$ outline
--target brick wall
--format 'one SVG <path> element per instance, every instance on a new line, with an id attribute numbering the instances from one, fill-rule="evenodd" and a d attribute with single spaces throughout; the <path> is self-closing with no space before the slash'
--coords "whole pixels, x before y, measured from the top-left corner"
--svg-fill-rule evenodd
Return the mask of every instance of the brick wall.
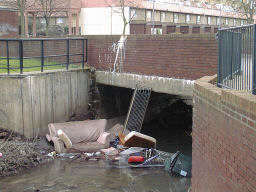
<path id="1" fill-rule="evenodd" d="M 18 20 L 18 13 L 17 11 L 7 10 L 0 10 L 0 38 L 10 38 L 17 37 L 19 36 L 19 32 L 18 25 L 19 27 Z"/>
<path id="2" fill-rule="evenodd" d="M 234 91 L 221 89 L 210 83 L 212 79 L 217 77 L 205 77 L 195 82 L 194 97 L 193 125 L 192 164 L 192 192 L 199 192 L 255 192 L 256 190 L 256 96 L 242 91 Z"/>
<path id="3" fill-rule="evenodd" d="M 122 72 L 151 75 L 170 77 L 194 80 L 207 75 L 212 75 L 217 73 L 217 64 L 218 60 L 217 55 L 217 42 L 212 34 L 194 34 L 192 35 L 130 35 L 127 40 L 126 47 L 126 57 Z M 118 36 L 87 36 L 88 40 L 88 64 L 99 70 L 113 70 L 113 65 L 115 58 L 115 54 L 114 49 L 120 37 Z"/>

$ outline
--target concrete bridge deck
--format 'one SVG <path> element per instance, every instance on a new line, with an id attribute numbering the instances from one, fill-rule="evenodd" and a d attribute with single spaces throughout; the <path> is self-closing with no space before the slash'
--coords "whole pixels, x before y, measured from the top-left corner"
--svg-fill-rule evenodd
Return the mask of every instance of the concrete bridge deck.
<path id="1" fill-rule="evenodd" d="M 176 79 L 165 77 L 161 77 L 145 75 L 136 74 L 124 73 L 120 73 L 101 71 L 96 71 L 96 82 L 99 83 L 107 85 L 129 88 L 133 88 L 138 84 L 145 87 L 150 87 L 153 91 L 161 93 L 165 93 L 173 95 L 177 95 L 185 97 L 190 97 L 190 99 L 193 95 L 194 80 Z"/>

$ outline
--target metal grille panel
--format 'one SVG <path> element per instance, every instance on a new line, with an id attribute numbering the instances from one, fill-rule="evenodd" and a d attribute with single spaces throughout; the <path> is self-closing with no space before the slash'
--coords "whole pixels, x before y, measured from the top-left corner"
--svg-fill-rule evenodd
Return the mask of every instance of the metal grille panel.
<path id="1" fill-rule="evenodd" d="M 151 92 L 151 88 L 143 88 L 136 85 L 133 96 L 131 102 L 130 106 L 126 119 L 124 127 L 124 129 L 128 129 L 130 131 L 135 131 L 140 132 L 141 130 L 141 128 L 144 118 L 148 103 L 150 98 Z"/>

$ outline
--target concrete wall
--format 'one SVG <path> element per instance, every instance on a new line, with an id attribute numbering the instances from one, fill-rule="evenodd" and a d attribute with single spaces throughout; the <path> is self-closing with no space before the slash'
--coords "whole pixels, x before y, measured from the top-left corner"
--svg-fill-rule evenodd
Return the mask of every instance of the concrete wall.
<path id="1" fill-rule="evenodd" d="M 87 110 L 90 72 L 87 70 L 82 70 L 59 71 L 53 71 L 40 73 L 35 73 L 20 75 L 0 75 L 0 128 L 9 129 L 24 135 L 29 138 L 35 137 L 39 132 L 39 135 L 43 135 L 48 131 L 47 124 L 54 122 L 62 122 L 67 121 L 69 117 L 77 113 L 84 112 Z"/>
<path id="2" fill-rule="evenodd" d="M 121 72 L 154 76 L 167 77 L 177 79 L 195 80 L 206 75 L 213 75 L 217 73 L 218 54 L 217 45 L 214 35 L 198 34 L 193 35 L 129 35 L 127 38 L 125 53 L 125 60 Z M 113 71 L 113 65 L 115 60 L 117 43 L 120 37 L 118 36 L 86 36 L 88 39 L 88 64 L 98 70 L 105 71 Z"/>
<path id="3" fill-rule="evenodd" d="M 256 96 L 246 92 L 223 89 L 219 88 L 212 84 L 216 81 L 216 77 L 205 77 L 195 82 L 194 95 L 193 128 L 192 137 L 193 137 L 192 152 L 192 192 L 213 192 L 217 191 L 234 192 L 255 192 L 256 186 L 256 105 Z"/>

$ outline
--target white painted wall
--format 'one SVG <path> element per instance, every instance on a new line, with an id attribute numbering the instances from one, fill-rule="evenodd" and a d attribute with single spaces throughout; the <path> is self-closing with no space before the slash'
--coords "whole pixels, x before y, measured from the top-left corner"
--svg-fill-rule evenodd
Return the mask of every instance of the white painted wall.
<path id="1" fill-rule="evenodd" d="M 123 18 L 121 12 L 120 14 L 121 9 L 117 7 L 104 7 L 102 8 L 81 8 L 80 18 L 81 32 L 82 35 L 109 35 L 114 34 L 112 35 L 118 34 L 118 35 L 122 34 L 123 28 Z M 127 19 L 129 19 L 129 15 L 130 9 L 129 7 L 125 7 L 125 15 Z M 126 34 L 130 33 L 129 23 L 126 27 Z"/>

